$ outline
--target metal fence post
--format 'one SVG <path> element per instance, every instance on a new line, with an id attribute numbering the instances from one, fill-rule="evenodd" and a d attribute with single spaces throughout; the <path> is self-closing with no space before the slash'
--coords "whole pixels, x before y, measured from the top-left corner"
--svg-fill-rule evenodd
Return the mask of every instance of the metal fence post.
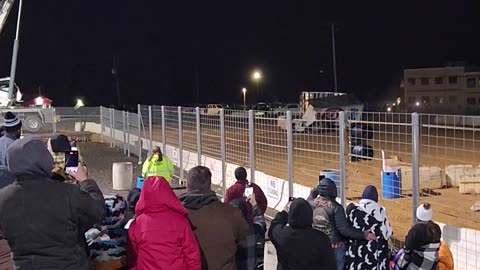
<path id="1" fill-rule="evenodd" d="M 225 132 L 225 113 L 224 109 L 220 109 L 220 131 L 221 143 L 220 141 L 221 147 L 221 156 L 222 170 L 221 168 L 222 176 L 222 192 L 223 198 L 225 198 L 226 192 L 226 155 L 225 150 L 226 152 L 226 148 L 225 141 L 226 143 Z"/>
<path id="2" fill-rule="evenodd" d="M 287 160 L 288 176 L 287 176 L 289 188 L 289 197 L 293 197 L 293 132 L 292 119 L 292 115 L 291 111 L 287 111 Z"/>
<path id="3" fill-rule="evenodd" d="M 142 150 L 143 152 L 142 141 L 142 121 L 141 106 L 142 105 L 138 104 L 137 109 L 138 127 L 138 134 L 139 152 L 138 156 L 139 158 L 138 163 L 141 164 L 143 160 L 142 159 Z"/>
<path id="4" fill-rule="evenodd" d="M 181 186 L 183 183 L 183 174 L 184 176 L 183 170 L 184 166 L 183 165 L 183 137 L 182 112 L 182 108 L 180 105 L 178 108 L 178 136 L 179 136 L 178 140 L 179 150 L 178 157 L 179 161 L 180 173 L 179 178 L 180 176 L 179 183 Z"/>
<path id="5" fill-rule="evenodd" d="M 200 166 L 202 165 L 202 154 L 201 135 L 201 127 L 200 108 L 198 107 L 196 107 L 196 129 L 197 137 L 196 135 L 197 149 L 197 153 L 198 157 L 197 161 L 197 165 Z"/>
<path id="6" fill-rule="evenodd" d="M 115 111 L 112 107 L 110 110 L 111 128 L 111 135 L 112 141 L 111 145 L 112 147 L 116 147 L 116 141 L 115 122 Z"/>
<path id="7" fill-rule="evenodd" d="M 131 154 L 130 151 L 130 114 L 127 110 L 126 115 L 126 126 L 127 136 L 126 140 L 127 144 L 126 146 L 127 150 L 127 154 L 129 158 Z"/>
<path id="8" fill-rule="evenodd" d="M 346 136 L 345 138 L 346 124 L 345 114 L 342 110 L 342 112 L 339 112 L 339 148 L 340 146 L 339 153 L 339 167 L 340 189 L 340 195 L 341 203 L 344 208 L 346 207 L 346 151 Z"/>
<path id="9" fill-rule="evenodd" d="M 412 113 L 412 193 L 413 191 L 412 197 L 413 201 L 412 202 L 412 213 L 413 223 L 416 223 L 416 209 L 418 205 L 419 201 L 419 165 L 420 143 L 420 132 L 419 117 L 418 113 Z"/>
<path id="10" fill-rule="evenodd" d="M 57 132 L 57 125 L 56 127 L 57 121 L 56 110 L 57 109 L 53 108 L 53 119 L 52 130 L 53 134 L 56 134 Z M 103 141 L 103 132 L 102 134 L 102 143 Z"/>
<path id="11" fill-rule="evenodd" d="M 255 182 L 256 161 L 255 160 L 255 117 L 254 112 L 253 110 L 249 110 L 248 114 L 249 120 L 248 118 L 249 138 L 249 154 L 250 174 L 250 180 L 251 182 Z"/>
<path id="12" fill-rule="evenodd" d="M 127 151 L 126 148 L 126 140 L 127 142 L 126 137 L 126 115 L 125 111 L 122 111 L 122 115 L 123 121 L 122 120 L 123 128 L 123 147 L 124 153 L 125 155 Z"/>
<path id="13" fill-rule="evenodd" d="M 149 143 L 148 148 L 149 152 L 149 156 L 151 156 L 152 152 L 153 135 L 152 124 L 152 106 L 148 106 L 149 124 Z"/>
<path id="14" fill-rule="evenodd" d="M 104 143 L 104 125 L 103 118 L 104 120 L 103 113 L 103 108 L 104 107 L 100 106 L 100 117 L 101 133 L 100 131 L 101 135 L 101 142 Z"/>
<path id="15" fill-rule="evenodd" d="M 161 106 L 161 111 L 162 117 L 161 121 L 162 127 L 162 135 L 163 145 L 162 149 L 163 153 L 166 153 L 167 145 L 167 136 L 166 129 L 165 112 L 165 107 L 163 106 Z"/>

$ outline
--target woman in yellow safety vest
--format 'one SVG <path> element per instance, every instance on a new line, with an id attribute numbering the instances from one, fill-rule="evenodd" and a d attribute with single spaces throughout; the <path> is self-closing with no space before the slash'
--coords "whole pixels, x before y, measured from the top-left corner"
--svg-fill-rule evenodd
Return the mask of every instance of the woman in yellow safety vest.
<path id="1" fill-rule="evenodd" d="M 167 182 L 171 183 L 171 179 L 174 172 L 174 168 L 171 160 L 166 156 L 162 154 L 160 147 L 156 146 L 152 151 L 152 156 L 147 159 L 143 164 L 142 175 L 143 178 L 152 177 L 161 177 L 166 178 Z"/>

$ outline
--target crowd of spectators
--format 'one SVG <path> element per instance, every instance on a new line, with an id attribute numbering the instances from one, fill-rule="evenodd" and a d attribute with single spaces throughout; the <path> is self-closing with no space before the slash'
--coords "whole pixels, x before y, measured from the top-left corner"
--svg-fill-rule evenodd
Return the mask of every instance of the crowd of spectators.
<path id="1" fill-rule="evenodd" d="M 379 204 L 377 189 L 373 186 L 366 187 L 359 202 L 346 207 L 337 203 L 337 189 L 334 182 L 327 178 L 322 179 L 307 198 L 290 198 L 284 210 L 276 214 L 268 230 L 265 219 L 268 203 L 267 198 L 259 186 L 248 181 L 246 168 L 239 167 L 235 171 L 236 182 L 227 191 L 223 202 L 212 189 L 211 171 L 200 165 L 187 172 L 186 193 L 176 196 L 170 185 L 174 166 L 157 146 L 143 167 L 144 184 L 141 189 L 133 188 L 125 201 L 120 195 L 104 196 L 94 180 L 89 177 L 85 161 L 80 157 L 77 171 L 65 172 L 65 152 L 72 150 L 72 142 L 64 135 L 55 135 L 46 142 L 34 137 L 20 138 L 22 123 L 14 113 L 8 112 L 4 115 L 4 125 L 0 141 L 0 269 L 92 269 L 124 269 L 147 270 L 159 269 L 180 270 L 248 270 L 263 269 L 264 244 L 270 239 L 276 250 L 279 270 L 298 270 L 319 269 L 332 270 L 395 269 L 418 270 L 453 270 L 453 259 L 447 245 L 441 241 L 441 228 L 432 221 L 432 207 L 428 204 L 419 205 L 417 212 L 418 221 L 407 234 L 404 249 L 392 254 L 388 242 L 393 234 L 385 209 Z M 107 267 L 90 263 L 94 257 L 102 262 L 116 257 L 120 263 Z"/>

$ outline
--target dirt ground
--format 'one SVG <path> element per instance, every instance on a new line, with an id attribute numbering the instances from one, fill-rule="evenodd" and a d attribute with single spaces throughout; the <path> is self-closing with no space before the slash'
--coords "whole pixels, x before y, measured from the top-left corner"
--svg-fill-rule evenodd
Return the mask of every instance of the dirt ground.
<path id="1" fill-rule="evenodd" d="M 347 199 L 358 200 L 365 186 L 375 185 L 381 193 L 381 149 L 385 150 L 387 156 L 394 155 L 407 164 L 412 162 L 412 150 L 411 127 L 407 125 L 391 127 L 392 126 L 375 126 L 373 139 L 366 142 L 374 148 L 374 158 L 370 161 L 353 162 L 347 161 Z M 471 164 L 477 167 L 480 163 L 480 134 L 473 132 L 460 132 L 455 130 L 427 129 L 421 130 L 420 165 L 440 167 L 442 171 L 442 183 L 446 183 L 444 171 L 446 165 Z M 295 133 L 293 137 L 294 159 L 294 182 L 307 186 L 313 187 L 317 184 L 320 169 L 339 169 L 339 149 L 338 130 L 331 129 L 312 133 Z M 434 209 L 434 220 L 455 226 L 480 230 L 480 213 L 468 210 L 480 197 L 475 195 L 459 194 L 458 188 L 440 188 L 423 192 L 419 202 L 430 202 Z M 273 176 L 287 179 L 287 165 L 286 132 L 276 127 L 273 121 L 261 120 L 256 122 L 255 132 L 256 162 L 257 169 Z M 226 161 L 249 167 L 248 124 L 226 117 Z M 411 191 L 402 193 L 402 198 L 391 200 L 381 200 L 380 203 L 385 206 L 397 237 L 402 238 L 411 226 L 413 213 Z M 202 153 L 215 158 L 220 158 L 220 131 L 219 122 L 203 118 L 201 124 L 202 131 L 201 135 Z M 184 150 L 197 151 L 195 122 L 183 121 L 183 140 Z M 167 144 L 178 146 L 178 123 L 167 122 Z M 162 134 L 160 126 L 153 126 L 153 139 L 162 142 Z"/>
<path id="2" fill-rule="evenodd" d="M 128 157 L 124 155 L 123 150 L 116 148 L 110 148 L 109 144 L 99 143 L 80 143 L 79 147 L 81 155 L 85 160 L 87 164 L 89 176 L 98 182 L 98 184 L 104 194 L 115 192 L 125 195 L 129 192 L 122 192 L 114 191 L 112 184 L 112 164 L 115 162 L 124 162 L 129 161 L 133 163 L 134 169 L 134 178 L 142 171 L 138 164 L 138 157 Z"/>

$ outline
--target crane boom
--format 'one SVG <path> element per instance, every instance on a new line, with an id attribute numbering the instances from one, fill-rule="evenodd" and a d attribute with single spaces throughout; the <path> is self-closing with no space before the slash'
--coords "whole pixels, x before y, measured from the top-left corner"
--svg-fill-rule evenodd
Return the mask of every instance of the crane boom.
<path id="1" fill-rule="evenodd" d="M 8 16 L 11 10 L 15 0 L 1 0 L 0 7 L 0 34 L 2 31 Z"/>

